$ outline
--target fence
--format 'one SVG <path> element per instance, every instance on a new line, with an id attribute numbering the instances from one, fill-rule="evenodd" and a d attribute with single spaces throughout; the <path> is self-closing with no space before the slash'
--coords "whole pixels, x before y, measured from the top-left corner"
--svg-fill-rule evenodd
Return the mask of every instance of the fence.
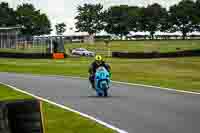
<path id="1" fill-rule="evenodd" d="M 6 37 L 2 34 L 0 34 L 0 52 L 4 52 L 19 53 L 49 53 L 53 53 L 55 46 L 53 44 L 54 38 L 43 38 L 29 37 L 27 40 L 27 37 L 17 37 L 13 38 L 12 36 L 6 36 Z"/>
<path id="2" fill-rule="evenodd" d="M 15 33 L 11 32 L 13 33 L 5 32 L 7 33 L 1 32 L 0 33 L 0 48 L 15 48 L 16 41 L 17 39 L 16 33 Z"/>

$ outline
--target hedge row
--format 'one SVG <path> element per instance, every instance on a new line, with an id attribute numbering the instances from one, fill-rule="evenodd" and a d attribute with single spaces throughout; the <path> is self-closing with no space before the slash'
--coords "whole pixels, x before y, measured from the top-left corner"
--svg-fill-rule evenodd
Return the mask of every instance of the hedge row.
<path id="1" fill-rule="evenodd" d="M 153 52 L 149 53 L 137 52 L 138 53 L 130 52 L 112 52 L 112 57 L 121 58 L 134 58 L 138 59 L 153 58 L 170 58 L 181 57 L 185 57 L 200 56 L 200 49 L 198 50 L 191 50 L 183 51 L 171 52 L 165 53 Z"/>
<path id="2" fill-rule="evenodd" d="M 31 59 L 51 59 L 52 58 L 52 54 L 42 53 L 14 53 L 4 52 L 0 52 L 0 57 L 5 58 L 16 58 Z M 65 59 L 67 56 L 68 55 L 65 55 Z"/>

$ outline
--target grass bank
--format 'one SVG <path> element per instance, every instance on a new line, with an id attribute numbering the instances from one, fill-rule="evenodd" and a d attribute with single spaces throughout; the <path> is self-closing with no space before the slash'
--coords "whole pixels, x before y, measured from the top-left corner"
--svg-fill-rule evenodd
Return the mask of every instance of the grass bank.
<path id="1" fill-rule="evenodd" d="M 138 52 L 152 52 L 154 51 L 163 53 L 164 52 L 174 52 L 182 50 L 187 50 L 200 49 L 200 40 L 161 40 L 159 41 L 113 41 L 109 43 L 109 46 L 107 45 L 103 42 L 96 42 L 95 44 L 79 43 L 75 43 L 69 44 L 71 43 L 66 44 L 65 47 L 67 49 L 78 48 L 83 47 L 81 48 L 86 48 L 89 50 L 94 51 L 98 53 L 106 55 L 109 54 L 108 51 L 109 49 L 112 53 L 112 51 L 119 51 Z"/>

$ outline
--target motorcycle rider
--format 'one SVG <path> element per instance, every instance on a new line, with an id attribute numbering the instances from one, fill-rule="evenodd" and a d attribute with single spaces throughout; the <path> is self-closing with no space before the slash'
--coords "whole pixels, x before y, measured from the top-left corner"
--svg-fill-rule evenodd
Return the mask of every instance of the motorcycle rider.
<path id="1" fill-rule="evenodd" d="M 110 74 L 111 67 L 107 64 L 105 62 L 102 57 L 103 56 L 97 55 L 95 57 L 95 61 L 93 62 L 92 63 L 89 68 L 89 72 L 90 76 L 89 74 L 89 80 L 91 84 L 93 89 L 95 89 L 95 86 L 94 81 L 96 70 L 100 67 L 104 67 Z"/>

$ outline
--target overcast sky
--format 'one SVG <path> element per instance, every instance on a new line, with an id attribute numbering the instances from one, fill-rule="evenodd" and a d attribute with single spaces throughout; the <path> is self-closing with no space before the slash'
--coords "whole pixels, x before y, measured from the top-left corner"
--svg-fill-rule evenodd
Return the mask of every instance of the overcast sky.
<path id="1" fill-rule="evenodd" d="M 182 0 L 23 0 L 27 2 L 30 2 L 34 4 L 36 8 L 42 10 L 40 11 L 46 13 L 49 17 L 52 23 L 52 25 L 55 25 L 56 23 L 65 22 L 69 30 L 70 27 L 74 27 L 74 19 L 73 19 L 76 15 L 76 9 L 78 5 L 81 5 L 85 3 L 100 3 L 104 5 L 104 7 L 108 7 L 112 5 L 120 4 L 124 4 L 142 6 L 147 6 L 148 4 L 157 3 L 161 4 L 163 6 L 168 8 L 170 6 L 176 4 Z M 16 5 L 21 3 L 22 0 L 0 0 L 0 2 L 4 1 L 9 2 L 12 7 L 16 7 Z"/>

